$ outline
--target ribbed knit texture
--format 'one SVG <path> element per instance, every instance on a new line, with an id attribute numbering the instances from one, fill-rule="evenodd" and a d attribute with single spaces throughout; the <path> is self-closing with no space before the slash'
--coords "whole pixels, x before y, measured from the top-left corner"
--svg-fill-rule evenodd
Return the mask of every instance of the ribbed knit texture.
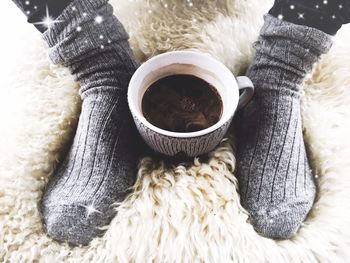
<path id="1" fill-rule="evenodd" d="M 309 26 L 310 27 L 316 28 L 328 34 L 335 35 L 342 25 L 350 22 L 350 0 L 276 0 L 273 6 L 269 11 L 269 14 L 276 17 L 296 24 Z"/>
<path id="2" fill-rule="evenodd" d="M 251 102 L 240 112 L 238 122 L 238 134 L 237 171 L 242 205 L 247 209 L 251 216 L 251 220 L 256 230 L 263 235 L 270 238 L 282 239 L 291 237 L 296 232 L 311 208 L 314 200 L 316 189 L 312 173 L 308 160 L 303 139 L 300 109 L 300 97 L 299 86 L 307 73 L 311 71 L 313 64 L 319 59 L 320 55 L 327 52 L 332 44 L 331 36 L 314 28 L 293 24 L 276 18 L 268 14 L 264 16 L 265 22 L 261 30 L 258 41 L 254 43 L 256 55 L 246 74 L 252 81 L 256 88 L 256 92 Z"/>
<path id="3" fill-rule="evenodd" d="M 81 86 L 80 92 L 83 99 L 81 115 L 75 137 L 69 152 L 52 177 L 44 193 L 41 206 L 44 222 L 49 236 L 60 241 L 67 241 L 72 244 L 86 244 L 94 237 L 103 233 L 99 228 L 108 224 L 115 214 L 112 204 L 123 200 L 128 192 L 128 188 L 135 183 L 138 152 L 142 145 L 127 105 L 127 89 L 131 76 L 139 65 L 135 59 L 127 41 L 129 36 L 122 25 L 112 13 L 112 6 L 108 4 L 106 0 L 76 0 L 68 6 L 58 18 L 61 22 L 53 25 L 43 36 L 50 47 L 49 54 L 52 62 L 68 66 Z"/>

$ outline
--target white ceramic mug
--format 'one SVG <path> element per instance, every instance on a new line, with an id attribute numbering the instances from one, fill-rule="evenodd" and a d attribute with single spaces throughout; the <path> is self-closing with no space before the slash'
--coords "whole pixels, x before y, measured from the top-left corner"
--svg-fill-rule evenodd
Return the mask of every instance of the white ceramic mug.
<path id="1" fill-rule="evenodd" d="M 180 153 L 192 157 L 206 153 L 212 150 L 218 145 L 225 135 L 235 113 L 237 109 L 244 107 L 250 100 L 254 93 L 254 88 L 252 83 L 249 78 L 242 76 L 236 78 L 226 66 L 208 54 L 195 51 L 172 51 L 155 56 L 144 63 L 134 73 L 130 81 L 128 91 L 128 103 L 137 128 L 142 137 L 149 146 L 155 151 L 169 156 L 173 156 Z M 223 111 L 220 120 L 214 125 L 202 130 L 194 132 L 175 132 L 164 130 L 151 124 L 144 116 L 142 110 L 142 99 L 147 89 L 156 81 L 167 76 L 176 74 L 187 74 L 196 76 L 204 80 L 215 87 L 221 98 L 223 103 Z M 240 89 L 244 89 L 243 94 L 239 95 Z"/>

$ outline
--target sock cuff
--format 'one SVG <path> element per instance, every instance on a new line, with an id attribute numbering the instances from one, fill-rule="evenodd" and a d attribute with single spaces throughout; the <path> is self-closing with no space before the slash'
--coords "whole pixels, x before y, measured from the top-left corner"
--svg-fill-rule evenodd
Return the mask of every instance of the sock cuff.
<path id="1" fill-rule="evenodd" d="M 121 22 L 113 15 L 113 10 L 112 5 L 108 4 L 108 0 L 75 0 L 63 10 L 62 14 L 58 16 L 56 20 L 48 30 L 43 35 L 43 39 L 49 44 L 49 59 L 55 64 L 60 64 L 68 66 L 78 60 L 86 54 L 100 53 L 106 47 L 114 42 L 127 41 L 129 36 Z"/>
<path id="2" fill-rule="evenodd" d="M 277 18 L 269 14 L 264 14 L 264 20 L 265 22 L 262 28 L 261 27 L 260 35 L 264 37 L 273 37 L 290 39 L 291 41 L 299 44 L 310 50 L 312 49 L 317 55 L 325 54 L 329 51 L 333 43 L 333 39 L 331 35 L 324 32 L 318 29 L 304 25 L 297 24 Z"/>
<path id="3" fill-rule="evenodd" d="M 264 17 L 265 22 L 261 28 L 259 38 L 253 45 L 256 51 L 254 61 L 248 69 L 247 74 L 255 84 L 259 83 L 259 88 L 280 89 L 288 89 L 299 93 L 299 87 L 307 73 L 311 72 L 314 63 L 318 61 L 321 55 L 328 52 L 332 45 L 332 36 L 317 29 L 302 25 L 298 25 L 293 23 L 276 18 L 267 13 Z M 261 76 L 270 76 L 264 78 Z M 280 86 L 283 82 L 283 87 Z"/>

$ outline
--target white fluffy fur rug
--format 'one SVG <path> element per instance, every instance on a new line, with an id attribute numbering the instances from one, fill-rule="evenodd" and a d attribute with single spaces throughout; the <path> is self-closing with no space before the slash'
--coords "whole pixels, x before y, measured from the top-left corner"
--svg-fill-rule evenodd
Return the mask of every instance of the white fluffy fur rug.
<path id="1" fill-rule="evenodd" d="M 12 51 L 21 53 L 22 57 L 10 78 L 12 83 L 6 90 L 6 96 L 1 95 L 0 103 L 0 262 L 224 262 L 346 262 L 350 257 L 350 67 L 350 28 L 344 28 L 339 32 L 331 52 L 325 55 L 305 84 L 305 95 L 303 101 L 303 112 L 306 140 L 317 179 L 319 193 L 314 208 L 296 236 L 287 241 L 275 241 L 259 236 L 247 221 L 248 215 L 240 205 L 236 179 L 234 175 L 235 163 L 232 140 L 225 140 L 211 155 L 208 163 L 201 163 L 196 159 L 192 168 L 178 167 L 171 169 L 148 158 L 142 161 L 134 193 L 119 207 L 119 211 L 104 237 L 95 239 L 89 246 L 72 248 L 65 244 L 56 243 L 45 235 L 37 207 L 44 186 L 61 156 L 62 149 L 73 135 L 80 108 L 78 88 L 65 68 L 50 65 L 46 57 L 46 47 L 36 30 L 23 27 L 27 49 Z M 251 44 L 255 41 L 263 21 L 263 14 L 272 6 L 272 1 L 250 0 L 193 0 L 191 5 L 189 1 L 171 0 L 121 0 L 112 2 L 117 15 L 126 27 L 130 35 L 130 42 L 137 57 L 142 61 L 156 54 L 177 49 L 191 49 L 209 52 L 221 60 L 236 74 L 243 74 L 254 54 Z"/>

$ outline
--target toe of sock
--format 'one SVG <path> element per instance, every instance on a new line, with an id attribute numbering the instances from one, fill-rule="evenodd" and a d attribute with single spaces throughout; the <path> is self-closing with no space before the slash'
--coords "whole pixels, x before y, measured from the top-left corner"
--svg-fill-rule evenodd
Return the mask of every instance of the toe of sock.
<path id="1" fill-rule="evenodd" d="M 67 242 L 73 245 L 87 245 L 93 238 L 102 234 L 102 230 L 98 227 L 102 226 L 99 224 L 97 225 L 92 223 L 101 222 L 101 218 L 95 218 L 99 216 L 95 214 L 87 216 L 86 211 L 83 207 L 75 206 L 64 206 L 66 205 L 56 206 L 53 207 L 42 205 L 44 225 L 45 225 L 48 236 L 58 241 L 63 242 Z"/>
<path id="2" fill-rule="evenodd" d="M 307 216 L 312 206 L 312 202 L 297 202 L 287 207 L 282 206 L 269 207 L 265 209 L 261 209 L 251 214 L 252 223 L 256 231 L 262 235 L 268 238 L 277 239 L 286 239 L 290 238 L 297 233 L 298 230 Z"/>
<path id="3" fill-rule="evenodd" d="M 292 237 L 296 233 L 300 226 L 302 221 L 292 219 L 288 216 L 281 216 L 277 218 L 270 219 L 263 217 L 255 217 L 253 223 L 255 230 L 259 233 L 265 237 L 275 239 L 287 239 Z"/>

